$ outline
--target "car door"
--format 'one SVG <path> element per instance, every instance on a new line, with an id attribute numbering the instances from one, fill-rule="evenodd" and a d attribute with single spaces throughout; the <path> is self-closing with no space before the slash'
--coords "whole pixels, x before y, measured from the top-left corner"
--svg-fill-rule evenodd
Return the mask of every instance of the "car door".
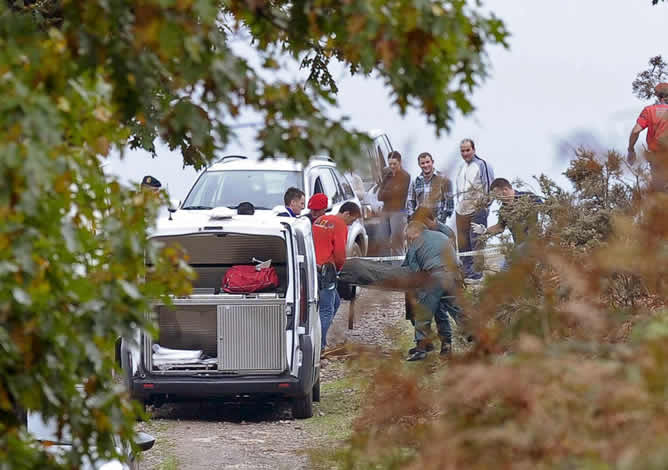
<path id="1" fill-rule="evenodd" d="M 312 194 L 321 193 L 325 194 L 328 198 L 328 213 L 336 214 L 345 200 L 339 188 L 329 167 L 323 166 L 312 168 L 310 175 L 310 188 L 312 188 Z"/>
<path id="2" fill-rule="evenodd" d="M 372 144 L 368 147 L 368 151 L 374 182 L 368 182 L 370 185 L 379 184 L 382 178 L 382 171 L 387 165 L 387 159 L 389 155 L 393 150 L 392 146 L 386 134 L 382 134 L 373 139 Z"/>
<path id="3" fill-rule="evenodd" d="M 339 192 L 340 192 L 342 196 L 344 201 L 352 201 L 358 203 L 362 202 L 356 200 L 356 196 L 352 187 L 348 179 L 343 176 L 336 168 L 330 168 L 333 174 L 339 188 Z"/>
<path id="4" fill-rule="evenodd" d="M 298 272 L 300 291 L 298 325 L 300 334 L 307 334 L 311 336 L 314 349 L 314 364 L 319 364 L 321 333 L 321 327 L 318 308 L 317 266 L 310 222 L 303 220 L 294 224 L 297 239 L 298 257 Z"/>

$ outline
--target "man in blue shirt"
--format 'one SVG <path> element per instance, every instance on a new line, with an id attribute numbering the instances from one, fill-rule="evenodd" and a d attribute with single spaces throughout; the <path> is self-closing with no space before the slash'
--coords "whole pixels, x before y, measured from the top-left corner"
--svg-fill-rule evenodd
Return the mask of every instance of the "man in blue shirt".
<path id="1" fill-rule="evenodd" d="M 301 189 L 294 187 L 289 187 L 284 196 L 285 211 L 279 213 L 278 216 L 291 217 L 296 217 L 300 215 L 305 206 L 305 194 Z"/>

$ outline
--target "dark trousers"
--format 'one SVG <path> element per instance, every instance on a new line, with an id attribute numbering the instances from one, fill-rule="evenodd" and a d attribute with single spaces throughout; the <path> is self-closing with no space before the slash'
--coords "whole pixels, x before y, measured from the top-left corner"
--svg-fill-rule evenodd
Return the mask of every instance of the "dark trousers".
<path id="1" fill-rule="evenodd" d="M 438 335 L 442 344 L 451 344 L 452 340 L 452 331 L 448 315 L 452 317 L 453 321 L 458 321 L 461 311 L 454 296 L 447 295 L 442 289 L 429 289 L 418 296 L 418 303 L 415 310 L 415 340 L 419 348 L 424 347 L 431 336 L 431 327 L 432 317 L 436 324 Z"/>
<path id="2" fill-rule="evenodd" d="M 415 292 L 406 293 L 405 298 L 406 317 L 415 326 L 415 340 L 418 347 L 424 347 L 431 334 L 431 323 L 434 318 L 437 328 L 438 334 L 443 344 L 451 344 L 452 338 L 452 333 L 448 315 L 456 322 L 460 319 L 462 313 L 456 298 L 438 285 Z"/>
<path id="3" fill-rule="evenodd" d="M 479 235 L 472 232 L 471 225 L 473 223 L 481 224 L 487 227 L 488 209 L 483 209 L 468 215 L 462 215 L 456 212 L 457 243 L 459 252 L 463 252 L 481 249 L 483 245 L 479 239 Z M 461 258 L 464 272 L 466 278 L 476 277 L 480 277 L 481 273 L 475 270 L 474 264 L 472 256 L 465 256 Z"/>

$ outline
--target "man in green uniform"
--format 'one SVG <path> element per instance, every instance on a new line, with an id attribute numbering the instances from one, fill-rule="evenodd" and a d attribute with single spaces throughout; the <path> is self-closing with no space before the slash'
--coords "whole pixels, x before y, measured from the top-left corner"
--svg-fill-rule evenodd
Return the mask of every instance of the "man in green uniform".
<path id="1" fill-rule="evenodd" d="M 413 221 L 408 226 L 406 232 L 408 243 L 408 250 L 402 266 L 406 266 L 413 272 L 429 273 L 429 277 L 424 287 L 418 290 L 415 295 L 417 305 L 415 309 L 415 337 L 417 345 L 409 353 L 408 361 L 424 360 L 429 350 L 432 317 L 435 319 L 439 336 L 441 341 L 441 355 L 449 355 L 451 351 L 452 334 L 448 317 L 448 313 L 456 320 L 460 313 L 453 294 L 461 277 L 457 265 L 457 258 L 454 246 L 449 238 L 442 233 L 430 230 L 421 222 Z"/>

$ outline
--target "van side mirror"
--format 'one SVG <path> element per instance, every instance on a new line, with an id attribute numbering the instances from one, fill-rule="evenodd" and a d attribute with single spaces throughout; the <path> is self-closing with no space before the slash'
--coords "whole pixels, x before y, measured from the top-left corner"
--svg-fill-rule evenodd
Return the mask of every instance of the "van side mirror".
<path id="1" fill-rule="evenodd" d="M 171 212 L 176 212 L 180 206 L 181 205 L 181 201 L 177 199 L 170 199 L 169 202 L 168 210 Z"/>
<path id="2" fill-rule="evenodd" d="M 135 440 L 135 444 L 139 447 L 139 449 L 143 452 L 150 450 L 154 445 L 156 439 L 152 436 L 148 434 L 143 432 L 139 432 Z"/>

